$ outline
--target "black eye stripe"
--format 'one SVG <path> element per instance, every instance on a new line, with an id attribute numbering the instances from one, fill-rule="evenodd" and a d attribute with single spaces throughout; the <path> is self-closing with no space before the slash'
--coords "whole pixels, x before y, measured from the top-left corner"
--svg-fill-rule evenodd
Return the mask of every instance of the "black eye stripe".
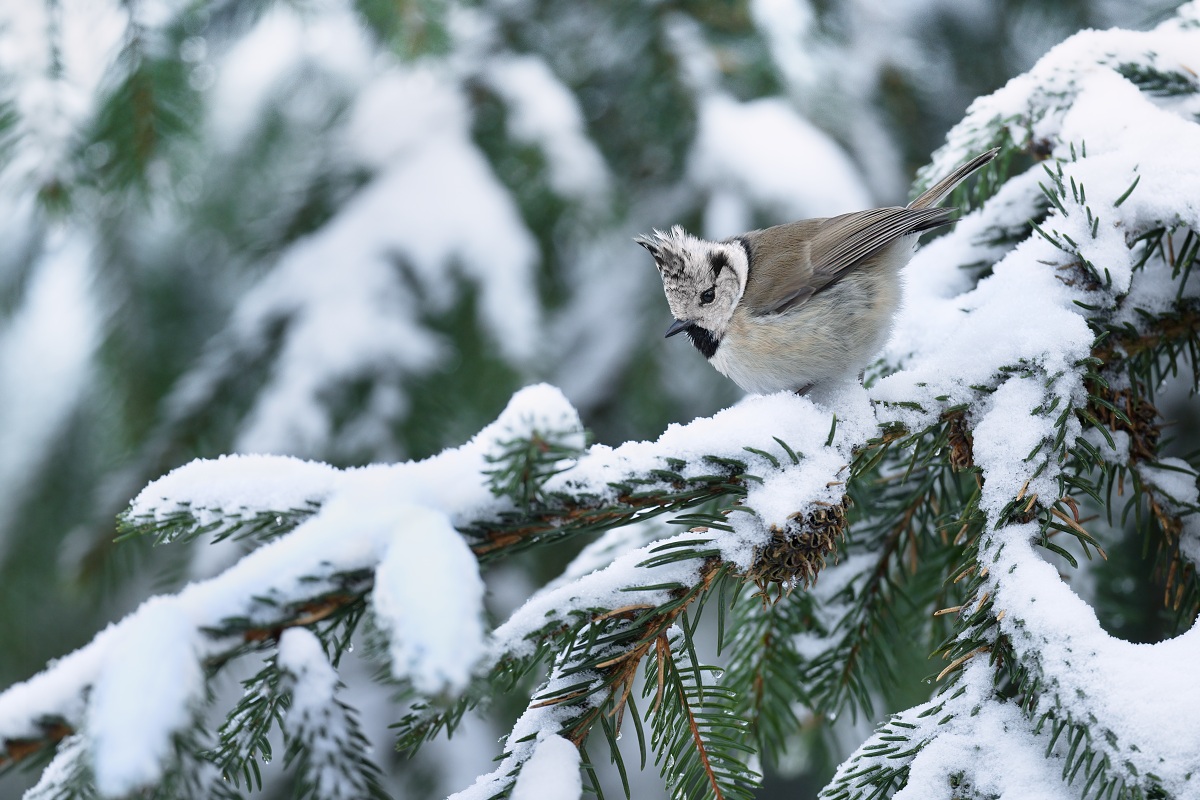
<path id="1" fill-rule="evenodd" d="M 710 255 L 709 262 L 714 274 L 714 279 L 719 275 L 722 269 L 728 267 L 729 263 L 727 257 L 724 253 L 718 252 Z"/>

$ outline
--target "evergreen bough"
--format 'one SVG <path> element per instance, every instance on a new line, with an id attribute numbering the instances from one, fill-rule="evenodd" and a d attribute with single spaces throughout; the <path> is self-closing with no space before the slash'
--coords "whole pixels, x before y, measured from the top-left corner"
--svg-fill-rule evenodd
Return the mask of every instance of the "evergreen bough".
<path id="1" fill-rule="evenodd" d="M 1191 277 L 1200 249 L 1198 207 L 1176 199 L 1200 196 L 1196 162 L 1200 84 L 1170 53 L 1200 51 L 1200 13 L 1193 4 L 1151 33 L 1081 33 L 996 95 L 977 102 L 926 173 L 932 178 L 967 154 L 999 145 L 1003 155 L 959 201 L 973 215 L 914 262 L 913 271 L 955 258 L 971 287 L 1028 268 L 1050 273 L 1088 334 L 1086 341 L 1032 343 L 1010 360 L 983 364 L 978 381 L 930 369 L 923 352 L 891 352 L 869 373 L 865 393 L 853 387 L 813 400 L 784 396 L 754 400 L 645 444 L 588 448 L 566 402 L 542 387 L 519 393 L 501 419 L 466 446 L 430 460 L 368 470 L 323 472 L 287 507 L 224 506 L 189 475 L 212 464 L 194 464 L 150 486 L 121 521 L 122 533 L 167 543 L 243 538 L 266 565 L 269 548 L 312 538 L 292 572 L 252 588 L 220 575 L 211 582 L 230 591 L 197 625 L 195 654 L 205 674 L 183 726 L 163 729 L 169 755 L 139 796 L 232 796 L 261 787 L 258 760 L 271 757 L 268 735 L 279 727 L 301 796 L 330 796 L 325 780 L 357 797 L 385 795 L 354 712 L 331 687 L 305 704 L 327 722 L 292 718 L 289 708 L 306 669 L 333 677 L 355 634 L 386 639 L 373 600 L 381 551 L 398 545 L 381 535 L 350 556 L 327 541 L 340 533 L 357 547 L 354 509 L 400 508 L 387 524 L 402 526 L 407 508 L 430 506 L 446 516 L 481 566 L 559 541 L 600 534 L 566 573 L 494 631 L 466 683 L 445 678 L 438 691 L 419 690 L 427 665 L 388 665 L 379 675 L 408 707 L 397 706 L 397 745 L 408 752 L 456 728 L 466 712 L 514 690 L 530 694 L 497 767 L 460 796 L 507 797 L 550 736 L 572 743 L 593 791 L 604 792 L 598 770 L 607 755 L 629 791 L 619 736 L 632 727 L 643 768 L 652 758 L 675 797 L 753 797 L 762 759 L 774 764 L 806 731 L 847 713 L 870 718 L 907 671 L 899 661 L 914 642 L 942 659 L 932 671 L 933 696 L 886 719 L 834 775 L 821 797 L 855 800 L 930 790 L 925 796 L 979 798 L 1002 794 L 1016 777 L 976 756 L 1003 729 L 1012 753 L 1036 754 L 1058 797 L 1185 798 L 1198 792 L 1200 769 L 1137 739 L 1146 731 L 1110 727 L 1103 679 L 1089 681 L 1060 649 L 1081 634 L 1081 600 L 1055 581 L 1091 569 L 1131 538 L 1150 559 L 1168 618 L 1163 634 L 1190 643 L 1200 605 L 1194 463 L 1164 454 L 1163 422 L 1154 405 L 1160 386 L 1182 380 L 1194 392 L 1200 351 L 1198 294 Z M 88 693 L 106 670 L 147 654 L 104 651 L 101 639 L 0 696 L 0 767 L 50 762 L 29 798 L 96 798 Z M 1146 153 L 1137 135 L 1112 130 L 1112 119 L 1156 114 L 1176 126 L 1177 153 Z M 236 661 L 262 662 L 234 708 L 214 708 L 209 683 Z M 1018 457 L 996 449 L 997 423 L 1023 418 L 1037 441 Z M 262 481 L 262 497 L 278 497 L 272 476 L 287 460 L 246 463 L 244 481 Z M 132 102 L 153 78 L 153 61 L 139 61 L 126 86 Z M 1018 327 L 1026 323 L 1017 293 L 988 299 Z M 281 666 L 279 643 L 303 637 L 307 661 Z M 462 483 L 464 498 L 404 490 L 452 479 Z M 1111 116 L 1095 114 L 1096 97 L 1121 86 Z M 1200 697 L 1171 698 L 1194 724 Z M 1072 606 L 1033 612 L 1033 601 L 1069 597 Z M 679 526 L 674 535 L 651 520 L 663 514 Z M 387 662 L 385 641 L 367 655 Z M 1164 656 L 1168 670 L 1195 663 Z M 417 613 L 438 616 L 437 598 Z"/>

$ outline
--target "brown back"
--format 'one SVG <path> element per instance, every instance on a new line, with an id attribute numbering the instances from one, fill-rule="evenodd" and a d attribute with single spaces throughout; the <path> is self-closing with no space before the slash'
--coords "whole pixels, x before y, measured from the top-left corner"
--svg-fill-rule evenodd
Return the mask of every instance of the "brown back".
<path id="1" fill-rule="evenodd" d="M 907 208 L 893 207 L 874 209 L 827 218 L 803 220 L 749 233 L 743 236 L 750 249 L 750 274 L 741 303 L 753 314 L 780 313 L 803 303 L 816 294 L 834 284 L 856 265 L 906 236 L 922 232 L 954 221 L 954 209 L 933 207 L 971 174 L 995 158 L 999 150 L 994 148 L 966 162 L 920 195 Z"/>
<path id="2" fill-rule="evenodd" d="M 945 224 L 953 220 L 953 209 L 932 208 L 918 209 L 891 207 L 851 213 L 829 218 L 803 220 L 749 233 L 743 236 L 750 248 L 751 260 L 750 276 L 741 302 L 754 314 L 780 313 L 796 306 L 835 283 L 853 266 L 905 236 Z"/>

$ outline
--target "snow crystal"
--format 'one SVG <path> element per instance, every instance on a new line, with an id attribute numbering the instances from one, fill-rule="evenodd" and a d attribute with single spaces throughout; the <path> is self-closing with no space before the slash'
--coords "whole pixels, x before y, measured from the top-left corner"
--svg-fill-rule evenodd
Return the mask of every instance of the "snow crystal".
<path id="1" fill-rule="evenodd" d="M 472 669 L 484 651 L 484 634 L 482 621 L 484 586 L 478 572 L 478 562 L 460 534 L 453 528 L 445 514 L 416 506 L 397 510 L 397 532 L 377 570 L 372 602 L 378 622 L 387 633 L 394 677 L 411 680 L 418 691 L 426 695 L 461 691 L 470 679 Z"/>
<path id="2" fill-rule="evenodd" d="M 176 598 L 153 598 L 125 620 L 110 647 L 118 656 L 107 661 L 95 680 L 89 700 L 87 723 L 96 788 L 105 797 L 121 797 L 160 780 L 173 752 L 172 736 L 190 726 L 196 703 L 203 697 L 204 677 L 197 650 L 198 631 L 186 605 Z"/>
<path id="3" fill-rule="evenodd" d="M 510 796 L 514 800 L 576 800 L 582 796 L 582 779 L 580 773 L 580 755 L 578 749 L 569 741 L 558 735 L 551 734 L 540 736 L 532 755 L 524 765 Z"/>

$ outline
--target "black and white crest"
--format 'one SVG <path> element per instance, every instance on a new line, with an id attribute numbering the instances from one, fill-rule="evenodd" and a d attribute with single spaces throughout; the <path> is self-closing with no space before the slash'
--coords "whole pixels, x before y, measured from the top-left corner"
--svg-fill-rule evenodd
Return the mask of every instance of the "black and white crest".
<path id="1" fill-rule="evenodd" d="M 679 225 L 666 232 L 655 230 L 650 234 L 636 237 L 634 241 L 650 252 L 660 273 L 665 294 L 673 316 L 680 323 L 687 323 L 706 332 L 703 348 L 689 331 L 689 336 L 707 357 L 715 350 L 744 291 L 749 266 L 746 250 L 737 242 L 712 242 L 689 234 Z"/>
<path id="2" fill-rule="evenodd" d="M 692 255 L 704 241 L 690 235 L 681 226 L 675 225 L 667 233 L 656 229 L 651 234 L 636 236 L 634 241 L 649 251 L 665 281 L 669 279 L 675 282 L 685 280 L 689 273 L 687 265 Z"/>

